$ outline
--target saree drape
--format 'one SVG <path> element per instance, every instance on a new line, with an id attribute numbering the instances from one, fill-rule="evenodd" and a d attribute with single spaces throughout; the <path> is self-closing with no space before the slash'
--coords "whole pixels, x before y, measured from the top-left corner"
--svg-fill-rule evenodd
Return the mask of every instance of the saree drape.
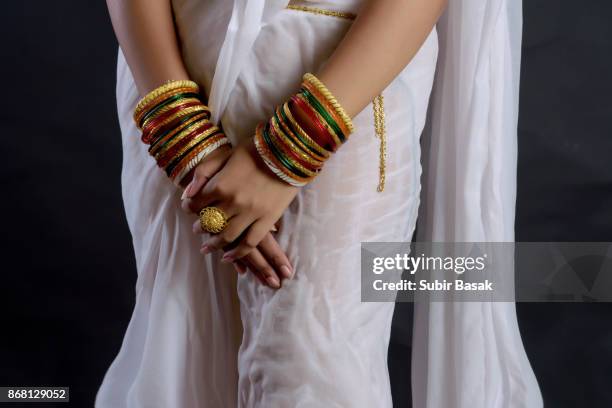
<path id="1" fill-rule="evenodd" d="M 437 34 L 434 30 L 412 62 L 385 91 L 389 145 L 387 190 L 381 195 L 375 191 L 378 168 L 378 142 L 374 136 L 371 105 L 354 119 L 358 131 L 312 185 L 304 189 L 283 217 L 278 239 L 296 266 L 296 279 L 276 293 L 260 288 L 252 277 L 238 277 L 215 256 L 199 255 L 200 240 L 191 234 L 192 217 L 177 211 L 180 193 L 158 170 L 139 141 L 130 115 L 139 97 L 124 58 L 119 54 L 117 96 L 124 151 L 122 182 L 126 215 L 133 239 L 138 271 L 136 306 L 120 352 L 107 373 L 96 400 L 97 408 L 184 407 L 391 407 L 386 356 L 393 304 L 359 304 L 359 241 L 409 240 L 415 228 L 420 189 L 419 137 L 423 128 L 438 52 Z M 420 232 L 422 239 L 457 241 L 512 240 L 516 155 L 516 118 L 521 4 L 502 0 L 452 0 L 440 26 L 440 54 L 426 135 Z M 326 17 L 286 12 L 287 0 L 173 0 L 186 65 L 194 79 L 207 90 L 213 121 L 220 121 L 232 141 L 249 136 L 256 123 L 270 115 L 270 109 L 293 91 L 303 71 L 319 68 L 350 24 Z M 412 382 L 415 408 L 488 408 L 541 406 L 539 391 L 523 350 L 512 304 L 435 304 L 416 305 Z M 357 12 L 362 0 L 306 1 L 312 5 Z M 376 225 L 366 221 L 375 213 Z"/>
<path id="2" fill-rule="evenodd" d="M 446 12 L 438 24 L 440 50 L 427 127 L 423 135 L 423 190 L 418 227 L 418 239 L 427 242 L 512 242 L 514 238 L 516 183 L 518 98 L 521 50 L 522 2 L 518 0 L 450 0 Z M 543 405 L 539 388 L 521 341 L 514 304 L 497 302 L 463 303 L 424 302 L 415 304 L 412 363 L 414 407 L 539 407 Z M 508 265 L 507 273 L 513 273 L 512 265 Z"/>

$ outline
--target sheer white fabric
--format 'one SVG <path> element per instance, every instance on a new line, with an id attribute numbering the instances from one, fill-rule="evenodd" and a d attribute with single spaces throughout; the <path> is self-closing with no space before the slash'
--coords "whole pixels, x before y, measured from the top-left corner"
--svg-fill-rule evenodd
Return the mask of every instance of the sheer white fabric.
<path id="1" fill-rule="evenodd" d="M 420 240 L 450 242 L 510 242 L 514 240 L 514 220 L 515 214 L 518 96 L 522 15 L 521 0 L 451 0 L 444 16 L 439 23 L 440 47 L 439 64 L 431 103 L 430 120 L 423 136 L 424 156 L 423 198 L 418 231 Z M 416 303 L 413 342 L 413 398 L 415 407 L 456 407 L 460 408 L 515 407 L 539 407 L 543 405 L 538 385 L 523 348 L 513 303 L 432 303 Z"/>
<path id="2" fill-rule="evenodd" d="M 419 205 L 421 171 L 419 137 L 424 126 L 438 53 L 437 31 L 433 31 L 413 61 L 384 92 L 388 138 L 387 183 L 385 193 L 377 193 L 379 140 L 375 137 L 371 104 L 354 119 L 357 131 L 313 183 L 302 190 L 282 218 L 278 239 L 296 267 L 296 277 L 277 292 L 261 286 L 251 274 L 236 278 L 232 268 L 221 263 L 218 255 L 202 256 L 198 251 L 201 239 L 190 232 L 194 217 L 179 211 L 179 193 L 148 156 L 130 116 L 139 97 L 124 57 L 119 53 L 117 95 L 124 153 L 122 180 L 125 209 L 134 244 L 138 273 L 135 309 L 119 353 L 107 373 L 96 398 L 97 408 L 184 407 L 192 408 L 265 407 L 392 407 L 386 363 L 393 303 L 360 303 L 359 248 L 361 241 L 406 241 L 414 231 Z M 186 65 L 192 77 L 202 85 L 214 115 L 233 142 L 251 136 L 256 123 L 270 116 L 272 108 L 296 91 L 303 72 L 319 70 L 351 24 L 346 20 L 286 9 L 286 0 L 173 0 Z M 442 334 L 464 335 L 472 333 L 453 304 L 438 312 L 435 306 L 418 310 L 417 332 L 417 350 L 429 357 L 417 360 L 413 377 L 426 379 L 415 389 L 416 407 L 510 407 L 508 396 L 524 397 L 514 374 L 530 376 L 530 372 L 509 368 L 504 363 L 524 360 L 512 307 L 478 306 L 480 341 L 472 346 L 490 351 L 497 364 L 453 365 L 454 371 L 443 372 L 445 359 L 457 362 L 459 353 L 474 351 L 467 344 L 436 356 L 448 340 L 429 335 L 437 324 Z M 324 8 L 358 12 L 361 0 L 306 2 Z M 428 207 L 450 197 L 439 192 Z M 434 170 L 432 181 L 439 184 L 444 171 Z M 462 399 L 458 387 L 466 385 L 470 398 Z M 495 396 L 478 402 L 476 391 Z M 473 376 L 473 381 L 459 382 L 452 379 L 453 373 L 463 379 Z M 454 218 L 445 218 L 439 225 L 451 225 Z M 480 383 L 486 369 L 488 381 Z M 456 120 L 437 115 L 438 120 Z M 498 334 L 509 336 L 503 342 Z M 440 392 L 448 397 L 433 397 Z"/>

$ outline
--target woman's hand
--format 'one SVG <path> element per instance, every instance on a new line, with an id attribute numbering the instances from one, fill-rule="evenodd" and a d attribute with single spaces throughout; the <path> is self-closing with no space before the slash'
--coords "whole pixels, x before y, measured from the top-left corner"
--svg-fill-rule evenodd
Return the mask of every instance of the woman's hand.
<path id="1" fill-rule="evenodd" d="M 249 268 L 262 284 L 275 288 L 280 288 L 282 279 L 291 279 L 293 275 L 293 268 L 286 255 L 268 229 L 260 243 L 241 259 L 231 260 L 224 258 L 225 261 L 231 261 L 237 271 L 242 274 Z M 201 189 L 207 187 L 208 183 L 224 166 L 232 154 L 232 149 L 227 146 L 223 146 L 214 152 L 195 168 L 192 176 L 188 175 L 185 180 L 190 180 L 183 194 L 183 208 L 196 213 L 205 206 L 199 202 L 203 193 Z M 203 245 L 201 252 L 205 254 L 221 248 L 226 245 L 217 246 L 208 242 Z M 194 231 L 203 233 L 198 220 L 194 225 Z"/>
<path id="2" fill-rule="evenodd" d="M 233 244 L 234 246 L 225 253 L 223 260 L 227 262 L 234 262 L 251 253 L 269 232 L 298 192 L 298 188 L 288 185 L 272 174 L 260 160 L 251 139 L 235 147 L 226 165 L 209 180 L 203 180 L 196 177 L 186 191 L 182 207 L 197 214 L 205 206 L 215 206 L 224 212 L 228 219 L 228 224 L 222 232 L 211 237 L 203 246 L 203 251 L 210 252 L 223 249 Z M 194 224 L 194 231 L 203 233 L 199 221 Z"/>

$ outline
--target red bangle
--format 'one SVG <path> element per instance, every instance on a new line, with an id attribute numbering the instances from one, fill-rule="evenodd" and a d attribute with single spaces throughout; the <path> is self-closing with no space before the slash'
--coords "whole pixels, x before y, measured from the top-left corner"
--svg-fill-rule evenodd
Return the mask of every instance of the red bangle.
<path id="1" fill-rule="evenodd" d="M 163 168 L 173 160 L 178 152 L 186 145 L 197 136 L 213 127 L 213 125 L 211 122 L 207 122 L 202 126 L 197 128 L 190 132 L 169 149 L 161 155 L 158 160 L 158 165 Z"/>
<path id="2" fill-rule="evenodd" d="M 162 132 L 169 129 L 175 121 L 171 121 L 171 122 L 161 126 L 162 123 L 178 113 L 184 109 L 198 106 L 203 105 L 198 101 L 192 101 L 190 102 L 183 103 L 167 111 L 152 119 L 143 127 L 142 132 L 142 141 L 148 144 L 150 144 L 154 137 L 158 132 Z"/>
<path id="3" fill-rule="evenodd" d="M 314 111 L 310 106 L 295 95 L 291 97 L 290 101 L 295 104 L 297 109 L 298 109 L 307 115 L 311 122 L 307 124 L 299 124 L 313 131 L 309 136 L 320 146 L 331 152 L 335 152 L 338 147 L 333 138 L 317 117 Z M 292 105 L 290 103 L 289 108 L 291 109 Z M 298 121 L 297 115 L 294 115 Z"/>
<path id="4" fill-rule="evenodd" d="M 306 168 L 311 171 L 316 172 L 320 170 L 320 167 L 313 166 L 313 164 L 308 162 L 291 149 L 283 139 L 277 132 L 274 126 L 270 123 L 268 128 L 271 136 L 276 140 L 278 145 L 285 155 L 289 156 L 296 161 L 302 166 Z"/>

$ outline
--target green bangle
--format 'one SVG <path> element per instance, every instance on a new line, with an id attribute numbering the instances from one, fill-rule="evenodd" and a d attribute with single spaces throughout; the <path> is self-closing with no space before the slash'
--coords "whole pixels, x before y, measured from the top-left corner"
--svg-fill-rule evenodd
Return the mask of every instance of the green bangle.
<path id="1" fill-rule="evenodd" d="M 300 90 L 301 92 L 306 98 L 313 108 L 321 115 L 336 134 L 339 138 L 342 143 L 344 143 L 346 139 L 344 134 L 333 118 L 331 116 L 327 110 L 320 103 L 315 96 L 311 94 L 308 90 L 303 87 Z"/>
<path id="2" fill-rule="evenodd" d="M 279 152 L 275 145 L 271 141 L 268 131 L 269 124 L 267 122 L 262 131 L 262 135 L 264 140 L 266 144 L 270 150 L 281 163 L 290 171 L 296 175 L 302 178 L 310 179 L 311 176 L 306 175 L 300 170 L 293 165 L 285 156 L 282 152 Z"/>
<path id="3" fill-rule="evenodd" d="M 142 127 L 146 120 L 151 117 L 162 108 L 168 105 L 181 99 L 191 98 L 195 98 L 200 99 L 200 95 L 196 93 L 180 93 L 169 98 L 165 100 L 151 109 L 150 111 L 145 114 L 139 123 L 139 127 Z"/>

